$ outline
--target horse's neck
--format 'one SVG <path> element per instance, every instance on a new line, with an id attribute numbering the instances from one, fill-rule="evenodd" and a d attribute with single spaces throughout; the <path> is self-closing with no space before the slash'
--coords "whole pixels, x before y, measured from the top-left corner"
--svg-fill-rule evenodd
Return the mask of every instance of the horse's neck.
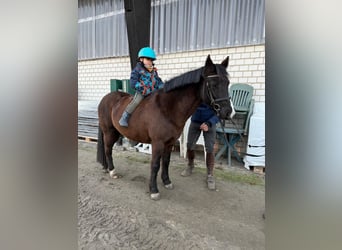
<path id="1" fill-rule="evenodd" d="M 169 92 L 166 96 L 167 102 L 169 102 L 173 103 L 172 108 L 171 106 L 170 114 L 174 114 L 172 115 L 178 114 L 176 115 L 182 119 L 179 119 L 179 126 L 184 126 L 185 123 L 188 118 L 194 113 L 196 109 L 200 104 L 201 103 L 200 96 L 200 88 L 198 84 L 192 84 L 183 88 L 174 90 L 175 91 Z"/>

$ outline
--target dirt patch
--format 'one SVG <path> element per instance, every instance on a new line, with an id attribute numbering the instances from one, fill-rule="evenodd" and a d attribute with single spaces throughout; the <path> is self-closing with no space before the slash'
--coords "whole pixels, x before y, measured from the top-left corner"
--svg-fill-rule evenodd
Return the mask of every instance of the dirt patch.
<path id="1" fill-rule="evenodd" d="M 149 163 L 150 155 L 127 150 L 123 152 L 122 147 L 114 148 L 113 153 L 116 170 L 123 178 L 111 179 L 108 173 L 103 173 L 101 165 L 96 162 L 96 143 L 89 143 L 79 142 L 78 159 L 79 192 L 78 196 L 79 216 L 78 224 L 79 230 L 79 249 L 265 249 L 265 237 L 264 232 L 265 222 L 262 217 L 265 208 L 264 197 L 264 182 L 263 177 L 238 167 L 231 168 L 221 165 L 223 169 L 215 169 L 217 191 L 210 191 L 206 188 L 204 160 L 195 159 L 196 165 L 193 175 L 189 177 L 181 177 L 180 173 L 187 162 L 175 151 L 171 158 L 170 169 L 170 178 L 175 187 L 173 190 L 167 190 L 163 186 L 159 175 L 158 180 L 158 186 L 162 199 L 158 201 L 152 201 L 149 196 L 148 187 L 150 168 Z"/>

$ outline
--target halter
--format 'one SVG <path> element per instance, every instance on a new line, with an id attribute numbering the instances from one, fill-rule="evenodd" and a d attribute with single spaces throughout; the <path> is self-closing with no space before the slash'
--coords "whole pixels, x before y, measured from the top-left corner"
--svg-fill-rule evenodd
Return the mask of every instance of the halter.
<path id="1" fill-rule="evenodd" d="M 231 99 L 230 98 L 229 96 L 215 99 L 213 95 L 213 91 L 212 86 L 209 81 L 213 78 L 217 78 L 221 77 L 218 74 L 212 75 L 204 77 L 204 83 L 206 87 L 206 88 L 203 87 L 202 96 L 204 100 L 205 94 L 205 89 L 208 89 L 206 94 L 210 101 L 210 105 L 218 115 L 221 108 L 221 106 L 217 103 L 219 102 L 227 100 Z"/>

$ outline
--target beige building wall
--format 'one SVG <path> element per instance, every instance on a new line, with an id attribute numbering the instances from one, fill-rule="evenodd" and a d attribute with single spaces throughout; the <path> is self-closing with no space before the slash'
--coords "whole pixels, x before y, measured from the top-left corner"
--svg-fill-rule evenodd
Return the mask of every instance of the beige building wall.
<path id="1" fill-rule="evenodd" d="M 203 50 L 199 51 L 175 53 L 170 54 L 158 55 L 155 63 L 160 77 L 164 81 L 188 71 L 204 66 L 205 60 L 209 53 L 214 63 L 220 63 L 226 56 L 230 56 L 230 61 L 227 70 L 230 75 L 231 84 L 238 83 L 246 83 L 254 86 L 254 100 L 257 102 L 265 102 L 265 45 L 248 46 L 228 48 Z M 99 100 L 110 91 L 110 79 L 129 79 L 131 70 L 130 67 L 129 57 L 118 57 L 114 58 L 80 61 L 78 63 L 78 100 Z"/>

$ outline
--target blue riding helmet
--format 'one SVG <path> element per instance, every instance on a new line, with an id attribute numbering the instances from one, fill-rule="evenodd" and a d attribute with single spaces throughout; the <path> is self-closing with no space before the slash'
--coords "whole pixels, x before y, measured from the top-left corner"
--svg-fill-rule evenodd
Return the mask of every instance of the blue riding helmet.
<path id="1" fill-rule="evenodd" d="M 154 50 L 149 47 L 145 47 L 141 49 L 140 50 L 138 54 L 138 58 L 139 58 L 143 57 L 153 59 L 151 60 L 156 60 L 156 54 Z"/>

